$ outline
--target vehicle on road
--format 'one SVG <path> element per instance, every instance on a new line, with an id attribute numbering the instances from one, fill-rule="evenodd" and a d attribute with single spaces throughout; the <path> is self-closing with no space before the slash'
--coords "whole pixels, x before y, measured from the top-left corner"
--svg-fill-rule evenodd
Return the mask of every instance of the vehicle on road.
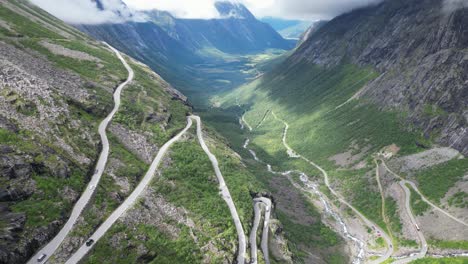
<path id="1" fill-rule="evenodd" d="M 86 243 L 86 246 L 90 247 L 94 242 L 94 240 L 93 239 L 89 239 Z"/>
<path id="2" fill-rule="evenodd" d="M 88 188 L 91 190 L 92 190 L 96 187 L 93 185 L 92 185 Z"/>
<path id="3" fill-rule="evenodd" d="M 416 229 L 419 231 L 420 231 L 420 227 L 416 224 L 415 225 Z"/>
<path id="4" fill-rule="evenodd" d="M 45 259 L 47 255 L 45 254 L 41 254 L 37 259 L 38 262 L 41 262 Z"/>
<path id="5" fill-rule="evenodd" d="M 94 173 L 94 174 L 98 174 L 99 170 L 100 169 L 96 169 Z"/>

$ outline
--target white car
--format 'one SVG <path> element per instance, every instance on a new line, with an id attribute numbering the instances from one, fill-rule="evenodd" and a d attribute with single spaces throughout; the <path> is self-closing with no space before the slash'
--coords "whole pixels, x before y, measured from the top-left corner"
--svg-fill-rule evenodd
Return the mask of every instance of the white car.
<path id="1" fill-rule="evenodd" d="M 45 254 L 41 254 L 37 259 L 38 262 L 41 262 L 45 259 L 47 255 Z"/>
<path id="2" fill-rule="evenodd" d="M 90 185 L 89 189 L 92 190 L 95 188 L 95 185 Z"/>

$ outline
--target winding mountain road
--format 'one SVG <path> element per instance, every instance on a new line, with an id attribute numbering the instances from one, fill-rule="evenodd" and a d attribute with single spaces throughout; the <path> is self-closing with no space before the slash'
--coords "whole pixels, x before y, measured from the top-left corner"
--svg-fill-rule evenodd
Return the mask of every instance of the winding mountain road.
<path id="1" fill-rule="evenodd" d="M 320 201 L 323 204 L 325 212 L 335 219 L 342 229 L 343 235 L 355 243 L 357 248 L 357 257 L 353 260 L 353 264 L 360 264 L 364 257 L 364 242 L 356 237 L 350 234 L 348 228 L 344 222 L 339 214 L 335 212 L 327 201 L 325 197 L 318 189 L 316 185 L 309 181 L 307 175 L 301 171 L 293 170 L 282 172 L 278 172 L 273 170 L 270 164 L 268 164 L 259 159 L 258 158 L 253 150 L 248 148 L 250 140 L 246 139 L 243 148 L 249 151 L 255 160 L 266 165 L 268 172 L 273 173 L 271 174 L 286 176 L 294 187 L 302 191 L 312 193 L 318 196 Z M 291 177 L 291 173 L 298 173 L 302 182 L 308 189 L 302 187 L 294 181 Z M 254 233 L 257 233 L 258 223 Z M 256 221 L 255 217 L 254 222 L 254 226 Z M 255 257 L 256 255 L 256 248 L 255 250 Z M 287 144 L 284 140 L 283 143 Z M 285 127 L 285 133 L 287 130 Z M 243 129 L 243 126 L 240 127 Z"/>
<path id="2" fill-rule="evenodd" d="M 411 209 L 410 202 L 410 197 L 411 193 L 407 186 L 405 185 L 406 181 L 400 181 L 399 183 L 402 189 L 404 190 L 405 194 L 405 208 L 408 215 L 418 235 L 420 242 L 420 252 L 417 254 L 411 255 L 402 259 L 397 260 L 392 263 L 399 264 L 403 264 L 408 263 L 417 259 L 425 257 L 428 249 L 426 240 L 423 234 L 419 229 L 418 225 L 414 216 Z"/>
<path id="3" fill-rule="evenodd" d="M 249 240 L 250 240 L 251 250 L 251 264 L 258 264 L 257 251 L 257 240 L 256 242 L 257 235 L 257 231 L 259 226 L 261 215 L 262 208 L 259 206 L 263 204 L 265 209 L 265 214 L 262 233 L 261 246 L 264 258 L 266 264 L 270 264 L 269 256 L 268 241 L 269 225 L 271 213 L 271 208 L 272 204 L 270 199 L 264 197 L 254 198 L 254 221 Z"/>
<path id="4" fill-rule="evenodd" d="M 250 264 L 256 264 L 258 263 L 257 250 L 257 242 L 256 237 L 257 239 L 257 233 L 261 218 L 261 212 L 262 210 L 260 206 L 262 204 L 255 202 L 254 203 L 254 217 L 253 224 L 250 235 L 249 240 L 251 252 L 250 257 L 251 255 Z"/>
<path id="5" fill-rule="evenodd" d="M 106 45 L 114 52 L 128 71 L 128 75 L 127 80 L 118 86 L 113 95 L 114 103 L 114 107 L 110 114 L 100 123 L 98 130 L 101 138 L 102 146 L 102 150 L 97 163 L 94 174 L 81 196 L 75 205 L 69 218 L 58 234 L 45 246 L 34 255 L 28 262 L 29 264 L 40 263 L 45 263 L 55 252 L 72 229 L 78 218 L 97 188 L 106 165 L 108 159 L 110 147 L 106 132 L 107 127 L 118 110 L 120 106 L 120 101 L 121 93 L 124 87 L 134 79 L 134 72 L 119 52 L 108 44 L 104 43 Z M 44 255 L 41 261 L 37 259 Z"/>
<path id="6" fill-rule="evenodd" d="M 197 136 L 200 144 L 212 163 L 216 175 L 220 186 L 220 194 L 227 204 L 230 210 L 238 235 L 239 247 L 238 251 L 237 264 L 245 264 L 246 246 L 246 241 L 243 228 L 235 206 L 220 170 L 216 157 L 212 154 L 204 141 L 200 117 L 196 116 L 191 116 L 187 118 L 187 126 L 177 135 L 162 146 L 143 179 L 131 194 L 109 217 L 95 232 L 90 238 L 94 240 L 94 243 L 89 246 L 85 244 L 81 246 L 78 250 L 65 264 L 74 264 L 79 262 L 92 248 L 95 244 L 129 208 L 131 208 L 147 187 L 154 177 L 156 172 L 163 157 L 172 144 L 179 140 L 182 135 L 185 134 L 192 125 L 192 120 L 197 121 Z"/>
<path id="7" fill-rule="evenodd" d="M 134 205 L 137 200 L 141 195 L 154 177 L 163 157 L 171 146 L 173 144 L 181 138 L 192 125 L 192 121 L 190 117 L 187 120 L 187 126 L 178 134 L 170 140 L 163 145 L 158 152 L 158 153 L 144 177 L 135 189 L 130 195 L 101 225 L 90 238 L 94 240 L 93 244 L 89 246 L 83 244 L 78 250 L 66 263 L 68 264 L 77 263 L 89 252 L 96 243 L 112 226 L 126 211 Z"/>
<path id="8" fill-rule="evenodd" d="M 218 162 L 215 156 L 211 153 L 204 140 L 200 117 L 196 116 L 189 116 L 197 122 L 197 136 L 200 144 L 212 163 L 215 173 L 219 183 L 220 193 L 222 197 L 225 201 L 228 206 L 235 225 L 238 236 L 238 249 L 237 264 L 245 264 L 246 246 L 246 237 L 243 228 L 242 224 L 238 215 L 237 210 L 231 196 L 228 188 L 225 182 L 222 174 L 219 168 Z"/>
<path id="9" fill-rule="evenodd" d="M 410 181 L 407 180 L 391 170 L 389 168 L 384 161 L 385 160 L 381 160 L 383 164 L 387 171 L 388 171 L 396 177 L 401 180 L 408 184 L 421 196 L 422 200 L 428 204 L 432 207 L 445 215 L 455 221 L 463 225 L 468 227 L 468 224 L 462 220 L 456 217 L 444 210 L 434 204 L 425 197 L 419 190 L 414 182 Z"/>
<path id="10" fill-rule="evenodd" d="M 377 259 L 368 263 L 381 263 L 385 261 L 390 258 L 393 253 L 393 243 L 391 239 L 386 232 L 385 232 L 377 225 L 371 221 L 350 204 L 339 194 L 331 187 L 328 174 L 325 170 L 316 164 L 312 161 L 299 154 L 292 149 L 286 142 L 287 132 L 289 127 L 288 123 L 281 119 L 277 117 L 275 113 L 272 111 L 273 116 L 279 121 L 283 123 L 285 126 L 283 137 L 283 144 L 287 149 L 289 156 L 295 158 L 299 158 L 305 161 L 320 171 L 324 177 L 324 181 L 326 186 L 335 197 L 343 204 L 350 208 L 355 214 L 359 216 L 366 225 L 372 228 L 374 228 L 381 233 L 382 238 L 386 241 L 387 245 L 388 245 L 387 250 L 384 254 Z"/>

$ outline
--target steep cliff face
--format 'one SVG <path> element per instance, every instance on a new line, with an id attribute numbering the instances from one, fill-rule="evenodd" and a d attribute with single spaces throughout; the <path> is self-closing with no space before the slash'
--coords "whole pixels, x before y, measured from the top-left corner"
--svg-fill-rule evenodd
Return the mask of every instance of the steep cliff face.
<path id="1" fill-rule="evenodd" d="M 334 19 L 325 25 L 302 44 L 288 62 L 295 64 L 303 62 L 330 67 L 343 63 L 350 63 L 362 66 L 371 66 L 381 74 L 360 91 L 357 97 L 369 98 L 383 109 L 395 109 L 406 112 L 409 120 L 424 130 L 426 137 L 434 137 L 440 143 L 454 147 L 468 155 L 468 134 L 466 130 L 468 123 L 468 91 L 467 87 L 468 75 L 468 8 L 448 9 L 442 0 L 426 0 L 418 1 L 388 0 L 376 6 L 372 6 L 345 14 Z"/>
<path id="2" fill-rule="evenodd" d="M 324 21 L 320 20 L 322 21 L 317 21 L 315 22 L 304 31 L 303 32 L 299 37 L 298 44 L 297 42 L 297 46 L 299 46 L 306 41 L 312 36 L 323 26 L 328 22 L 326 21 Z"/>

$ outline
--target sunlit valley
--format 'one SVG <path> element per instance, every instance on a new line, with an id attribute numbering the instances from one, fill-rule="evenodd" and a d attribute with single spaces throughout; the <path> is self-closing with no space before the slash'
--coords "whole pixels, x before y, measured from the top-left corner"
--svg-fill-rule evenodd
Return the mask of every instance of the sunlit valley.
<path id="1" fill-rule="evenodd" d="M 234 263 L 238 264 L 325 263 L 468 263 L 468 24 L 468 2 L 463 0 L 442 0 L 322 1 L 206 1 L 68 0 L 0 0 L 0 263 Z"/>

